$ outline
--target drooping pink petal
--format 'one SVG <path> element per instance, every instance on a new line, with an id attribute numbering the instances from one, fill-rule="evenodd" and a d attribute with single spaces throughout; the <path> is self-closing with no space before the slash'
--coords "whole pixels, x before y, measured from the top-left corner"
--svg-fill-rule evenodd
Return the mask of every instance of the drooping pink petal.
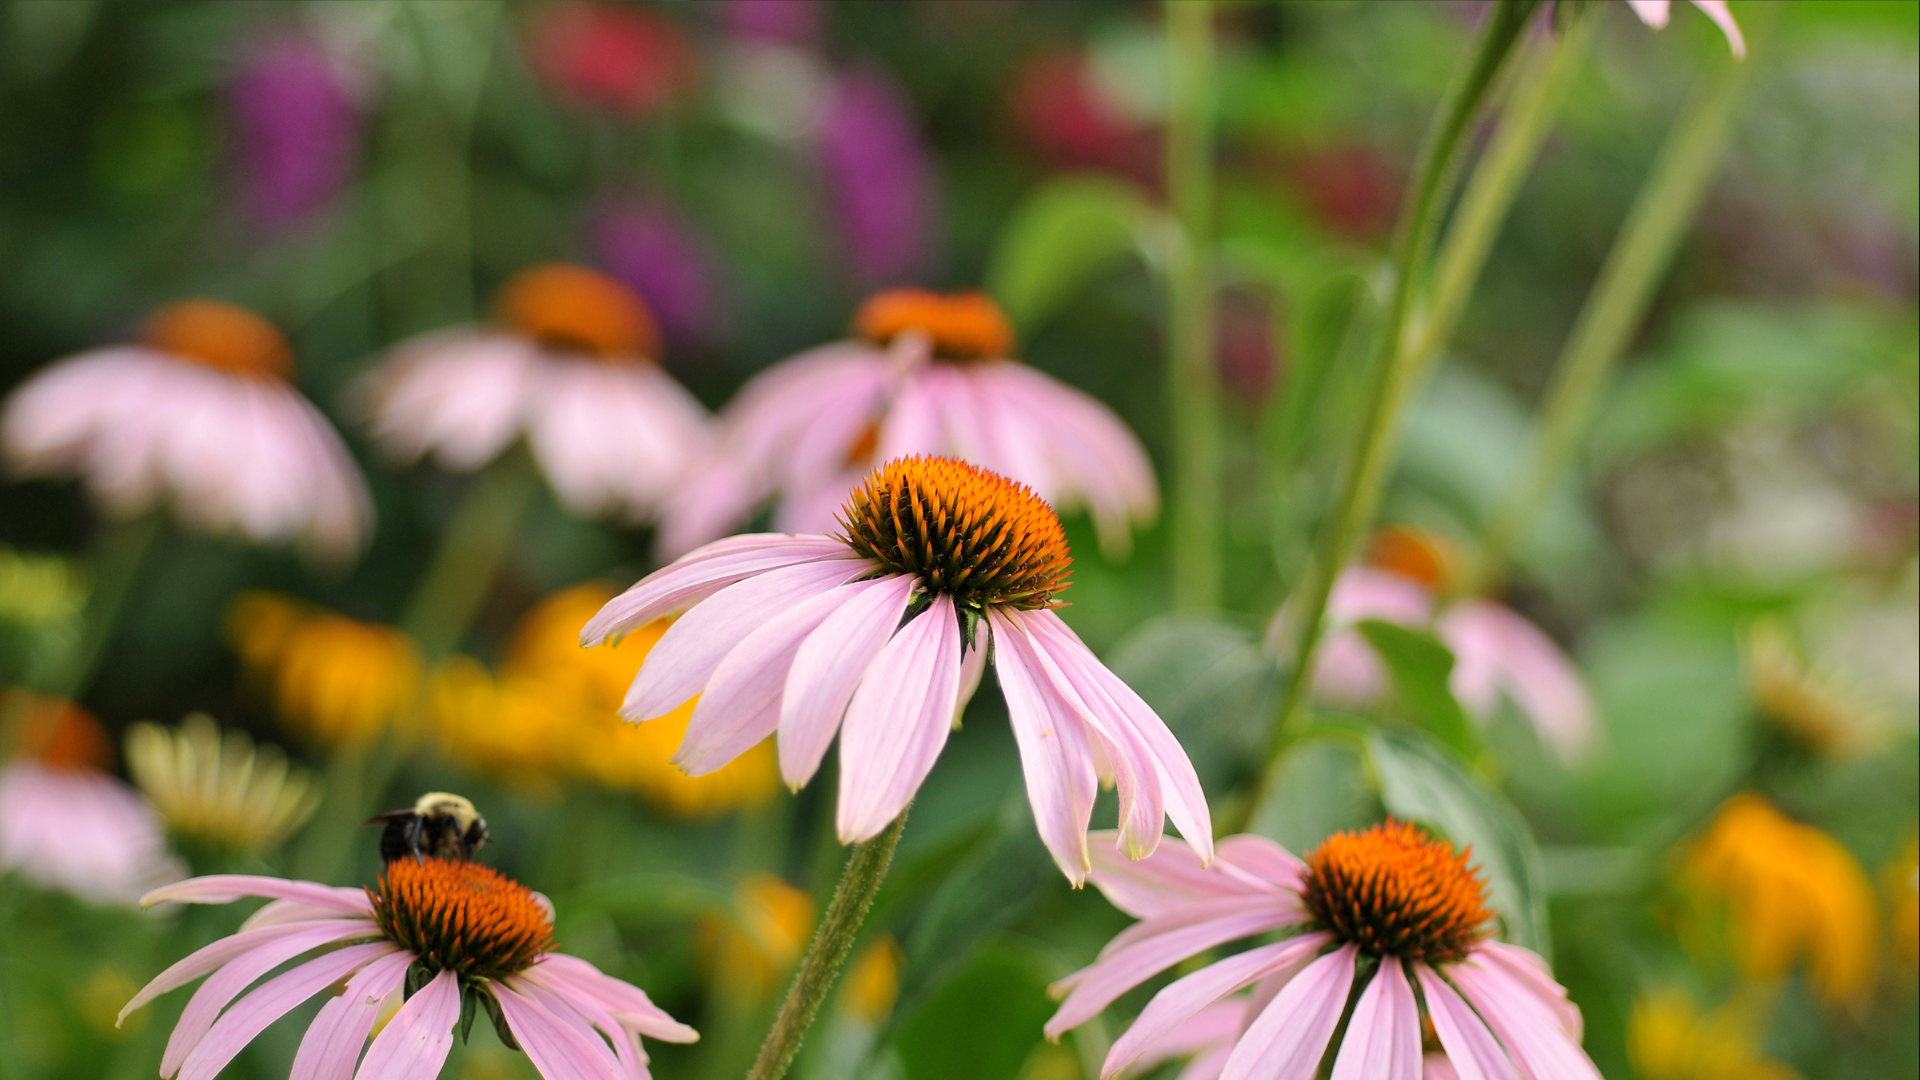
<path id="1" fill-rule="evenodd" d="M 1028 798 L 1039 835 L 1060 868 L 1076 888 L 1083 884 L 1092 864 L 1086 834 L 1099 783 L 1087 739 L 1075 710 L 1060 697 L 1039 665 L 1026 634 L 1010 624 L 1002 613 L 989 611 L 989 626 L 997 643 L 996 669 L 1020 755 Z"/>
<path id="2" fill-rule="evenodd" d="M 130 1014 L 163 994 L 180 987 L 267 943 L 324 929 L 335 930 L 347 936 L 327 940 L 343 940 L 359 934 L 378 935 L 377 925 L 364 920 L 343 920 L 328 918 L 243 929 L 240 933 L 221 938 L 197 950 L 170 966 L 137 993 L 121 1010 L 116 1021 L 118 1027 Z"/>
<path id="3" fill-rule="evenodd" d="M 917 582 L 912 575 L 890 575 L 845 587 L 858 591 L 823 621 L 800 646 L 789 669 L 780 704 L 778 753 L 783 779 L 796 790 L 812 778 L 838 729 L 853 694 L 897 628 Z"/>
<path id="4" fill-rule="evenodd" d="M 662 503 L 656 527 L 656 559 L 668 563 L 722 536 L 749 518 L 754 508 L 770 494 L 764 482 L 750 479 L 736 462 L 714 451 L 707 458 L 691 466 Z"/>
<path id="5" fill-rule="evenodd" d="M 1660 29 L 1666 27 L 1670 14 L 1670 0 L 1627 0 L 1628 4 L 1639 18 L 1651 28 Z"/>
<path id="6" fill-rule="evenodd" d="M 581 644 L 591 647 L 622 636 L 656 619 L 679 612 L 744 579 L 792 565 L 846 557 L 850 551 L 843 542 L 824 536 L 796 536 L 780 534 L 754 534 L 727 538 L 697 549 L 650 575 L 609 602 L 581 630 Z"/>
<path id="7" fill-rule="evenodd" d="M 625 1080 L 648 1080 L 647 1057 L 635 1032 L 621 1022 L 593 995 L 581 995 L 556 989 L 544 980 L 523 978 L 514 980 L 514 990 L 534 1000 L 576 1033 L 584 1036 L 587 1050 L 598 1060 L 601 1047 L 611 1043 L 617 1069 Z"/>
<path id="8" fill-rule="evenodd" d="M 712 438 L 705 409 L 677 382 L 652 363 L 612 365 L 591 360 L 549 358 L 543 366 L 539 394 L 531 404 L 527 438 L 532 451 L 556 492 L 573 512 L 588 515 L 620 511 L 628 520 L 645 520 L 710 449 Z"/>
<path id="9" fill-rule="evenodd" d="M 259 876 L 237 875 L 213 875 L 188 879 L 155 889 L 141 898 L 143 908 L 164 902 L 183 903 L 222 904 L 246 897 L 256 897 L 291 900 L 358 916 L 372 916 L 372 906 L 363 890 L 328 886 L 322 884 Z"/>
<path id="10" fill-rule="evenodd" d="M 1485 1024 L 1450 985 L 1426 964 L 1416 964 L 1415 969 L 1427 1008 L 1451 1069 L 1458 1080 L 1519 1080 L 1519 1076 L 1507 1055 Z"/>
<path id="11" fill-rule="evenodd" d="M 903 811 L 931 769 L 948 737 L 958 691 L 962 645 L 953 600 L 942 594 L 898 632 L 880 652 L 849 703 L 840 736 L 841 783 L 835 820 L 841 843 L 861 842 L 879 834 Z"/>
<path id="12" fill-rule="evenodd" d="M 401 989 L 407 971 L 415 958 L 410 952 L 398 951 L 373 961 L 349 978 L 343 993 L 324 1004 L 301 1041 L 288 1080 L 351 1080 L 357 1063 L 385 998 Z"/>
<path id="13" fill-rule="evenodd" d="M 423 336 L 398 348 L 386 362 L 354 390 L 362 409 L 370 416 L 373 436 L 392 458 L 405 462 L 430 454 L 440 466 L 456 472 L 472 471 L 499 455 L 520 431 L 540 359 L 538 347 L 518 337 L 494 332 L 457 329 Z"/>
<path id="14" fill-rule="evenodd" d="M 1732 15 L 1727 0 L 1691 0 L 1693 6 L 1708 16 L 1722 31 L 1734 56 L 1739 59 L 1745 59 L 1747 50 L 1743 35 Z"/>
<path id="15" fill-rule="evenodd" d="M 1136 1020 L 1114 1044 L 1102 1067 L 1101 1080 L 1110 1080 L 1204 1008 L 1223 997 L 1271 976 L 1290 985 L 1303 969 L 1317 971 L 1315 986 L 1326 982 L 1323 965 L 1313 959 L 1331 939 L 1326 933 L 1311 933 L 1274 944 L 1256 947 L 1222 960 L 1171 983 L 1156 994 Z M 1347 977 L 1352 980 L 1352 949 L 1348 946 Z M 1320 959 L 1327 960 L 1341 955 L 1337 953 Z"/>
<path id="16" fill-rule="evenodd" d="M 1115 835 L 1112 831 L 1099 831 L 1089 834 L 1092 869 L 1088 879 L 1117 907 L 1140 920 L 1177 912 L 1191 903 L 1217 898 L 1271 895 L 1273 891 L 1201 864 L 1196 853 L 1187 848 L 1163 846 L 1141 860 L 1128 859 L 1110 842 Z"/>
<path id="17" fill-rule="evenodd" d="M 1579 1008 L 1569 998 L 1567 990 L 1553 979 L 1548 965 L 1538 954 L 1526 948 L 1499 941 L 1486 941 L 1475 947 L 1474 956 L 1476 960 L 1504 973 L 1516 984 L 1528 991 L 1555 1016 L 1570 1039 L 1577 1043 L 1583 1038 L 1583 1019 Z"/>
<path id="18" fill-rule="evenodd" d="M 721 589 L 679 618 L 661 637 L 646 658 L 619 712 L 625 719 L 645 722 L 671 713 L 704 688 L 726 655 L 745 637 L 787 609 L 825 592 L 873 569 L 867 560 L 843 558 L 807 562 L 766 571 Z"/>
<path id="19" fill-rule="evenodd" d="M 1239 1040 L 1223 1071 L 1222 1080 L 1310 1080 L 1314 1077 L 1344 1008 L 1355 974 L 1357 947 L 1347 945 L 1314 961 L 1293 978 L 1253 1022 Z"/>
<path id="20" fill-rule="evenodd" d="M 1356 1004 L 1333 1069 L 1332 1080 L 1421 1080 L 1422 1058 L 1420 1017 L 1415 999 L 1399 958 L 1385 955 Z"/>
<path id="21" fill-rule="evenodd" d="M 623 1080 L 621 1065 L 607 1044 L 575 1013 L 565 1009 L 553 1010 L 537 996 L 545 992 L 528 986 L 525 994 L 510 981 L 495 984 L 493 991 L 508 1026 L 535 1068 L 549 1080 Z"/>
<path id="22" fill-rule="evenodd" d="M 1455 696 L 1483 722 L 1491 717 L 1503 691 L 1511 696 L 1542 738 L 1565 761 L 1582 754 L 1593 736 L 1593 707 L 1573 661 L 1538 628 L 1506 607 L 1482 600 L 1465 600 L 1450 607 L 1436 623 L 1436 633 L 1456 655 L 1456 665 L 1450 679 Z"/>
<path id="23" fill-rule="evenodd" d="M 694 1029 L 675 1020 L 651 1001 L 642 990 L 623 981 L 604 974 L 587 961 L 552 952 L 535 963 L 525 977 L 538 980 L 560 992 L 590 997 L 598 1001 L 627 1026 L 649 1037 L 677 1043 L 696 1043 L 700 1037 Z"/>
<path id="24" fill-rule="evenodd" d="M 1471 955 L 1465 962 L 1449 965 L 1445 973 L 1496 1035 L 1525 1080 L 1599 1080 L 1600 1074 L 1578 1045 L 1568 1037 L 1558 1016 L 1529 989 L 1502 969 Z"/>
<path id="25" fill-rule="evenodd" d="M 450 971 L 441 971 L 402 1005 L 368 1048 L 354 1080 L 424 1080 L 438 1075 L 451 1049 L 454 1038 L 454 1028 L 461 1011 L 461 994 L 456 976 Z"/>
<path id="26" fill-rule="evenodd" d="M 228 1009 L 191 1051 L 180 1066 L 176 1080 L 213 1080 L 228 1063 L 271 1023 L 318 992 L 372 962 L 401 950 L 390 942 L 382 941 L 352 946 L 318 956 L 270 980 Z"/>
<path id="27" fill-rule="evenodd" d="M 1242 833 L 1221 840 L 1216 847 L 1216 864 L 1224 870 L 1236 870 L 1246 873 L 1261 884 L 1283 895 L 1297 894 L 1303 885 L 1307 869 L 1305 863 L 1277 843 L 1263 836 Z"/>
<path id="28" fill-rule="evenodd" d="M 1193 1059 L 1176 1080 L 1213 1080 L 1222 1068 L 1235 1040 L 1246 1023 L 1247 999 L 1243 997 L 1229 997 L 1205 1007 L 1157 1043 L 1132 1064 L 1135 1074 L 1146 1074 L 1160 1063 L 1193 1054 Z"/>

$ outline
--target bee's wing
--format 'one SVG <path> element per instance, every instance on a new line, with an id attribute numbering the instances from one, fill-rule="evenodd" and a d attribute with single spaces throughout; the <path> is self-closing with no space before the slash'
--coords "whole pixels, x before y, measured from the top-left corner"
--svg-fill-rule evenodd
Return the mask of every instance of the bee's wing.
<path id="1" fill-rule="evenodd" d="M 409 808 L 389 811 L 378 814 L 362 822 L 362 826 L 394 822 L 404 820 L 415 815 L 415 810 Z"/>

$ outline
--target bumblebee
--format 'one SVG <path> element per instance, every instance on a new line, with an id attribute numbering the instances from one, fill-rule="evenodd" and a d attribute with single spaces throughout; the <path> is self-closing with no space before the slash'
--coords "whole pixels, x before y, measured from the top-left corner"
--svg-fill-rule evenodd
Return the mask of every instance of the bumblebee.
<path id="1" fill-rule="evenodd" d="M 377 815 L 362 824 L 385 824 L 380 841 L 380 855 L 387 864 L 409 856 L 417 862 L 429 857 L 468 860 L 488 839 L 486 822 L 468 799 L 451 793 L 431 792 L 421 796 L 411 808 L 391 811 Z"/>

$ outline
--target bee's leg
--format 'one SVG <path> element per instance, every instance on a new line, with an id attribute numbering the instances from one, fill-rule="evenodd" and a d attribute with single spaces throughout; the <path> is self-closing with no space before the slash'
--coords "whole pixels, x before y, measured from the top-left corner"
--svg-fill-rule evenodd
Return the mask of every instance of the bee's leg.
<path id="1" fill-rule="evenodd" d="M 419 864 L 425 862 L 420 847 L 425 821 L 423 817 L 416 815 L 407 824 L 407 834 L 408 848 L 415 862 Z"/>

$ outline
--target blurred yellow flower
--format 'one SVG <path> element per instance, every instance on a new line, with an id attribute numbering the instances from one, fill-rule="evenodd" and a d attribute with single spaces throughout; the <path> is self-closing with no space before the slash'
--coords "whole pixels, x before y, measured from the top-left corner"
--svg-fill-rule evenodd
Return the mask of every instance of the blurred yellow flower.
<path id="1" fill-rule="evenodd" d="M 59 556 L 20 554 L 8 545 L 0 543 L 0 619 L 31 628 L 71 623 L 77 620 L 90 590 L 86 577 L 70 560 Z"/>
<path id="2" fill-rule="evenodd" d="M 256 748 L 246 732 L 233 731 L 222 734 L 212 719 L 203 714 L 192 714 L 173 730 L 150 723 L 133 724 L 124 738 L 129 772 L 175 836 L 224 851 L 258 853 L 274 849 L 313 814 L 319 802 L 319 789 L 310 771 L 289 766 L 284 753 L 272 745 Z"/>
<path id="3" fill-rule="evenodd" d="M 840 1009 L 861 1022 L 873 1025 L 882 1022 L 890 1015 L 898 995 L 900 974 L 905 962 L 904 952 L 892 936 L 883 934 L 860 952 L 849 965 L 840 993 Z"/>
<path id="4" fill-rule="evenodd" d="M 116 1040 L 130 1038 L 145 1027 L 147 1017 L 128 1018 L 132 1021 L 122 1026 L 118 1021 L 119 1010 L 140 988 L 127 973 L 116 966 L 104 965 L 94 969 L 87 979 L 74 986 L 75 1010 L 94 1037 L 104 1040 Z"/>
<path id="5" fill-rule="evenodd" d="M 568 750 L 575 718 L 563 698 L 538 681 L 510 676 L 495 677 L 482 664 L 466 656 L 452 656 L 437 668 L 428 688 L 427 719 L 449 759 L 527 791 L 545 793 L 568 774 L 572 762 Z"/>
<path id="6" fill-rule="evenodd" d="M 1772 728 L 1803 753 L 1823 757 L 1855 755 L 1870 748 L 1875 736 L 1884 728 L 1882 713 L 1874 704 L 1847 690 L 1835 678 L 1812 667 L 1781 620 L 1769 618 L 1756 621 L 1741 638 L 1741 650 L 1748 692 L 1757 712 Z"/>
<path id="7" fill-rule="evenodd" d="M 419 690 L 422 663 L 417 645 L 393 627 L 357 621 L 280 594 L 256 591 L 242 594 L 228 610 L 225 626 L 229 641 L 241 660 L 244 680 L 269 695 L 284 726 L 307 741 L 326 749 L 367 746 L 392 724 L 406 735 Z"/>
<path id="8" fill-rule="evenodd" d="M 1679 990 L 1664 990 L 1637 996 L 1629 1019 L 1628 1052 L 1634 1071 L 1644 1080 L 1797 1080 L 1799 1074 L 1788 1065 L 1760 1054 L 1759 1023 L 1752 1010 L 1733 1002 L 1704 1016 L 1690 997 Z"/>
<path id="9" fill-rule="evenodd" d="M 1872 978 L 1878 918 L 1872 887 L 1862 866 L 1846 848 L 1822 830 L 1788 819 L 1760 796 L 1749 792 L 1735 795 L 1722 804 L 1702 834 L 1680 852 L 1679 876 L 1685 889 L 1714 909 L 1724 908 L 1727 945 L 1741 974 L 1754 980 L 1784 977 L 1801 955 L 1807 958 L 1812 985 L 1832 1004 L 1856 1004 Z M 1706 940 L 1699 927 L 1688 927 L 1692 943 L 1702 948 Z"/>
<path id="10" fill-rule="evenodd" d="M 1911 975 L 1920 974 L 1920 832 L 1910 831 L 1900 850 L 1883 871 L 1883 878 L 1889 899 L 1890 928 L 1895 954 Z"/>
<path id="11" fill-rule="evenodd" d="M 725 992 L 747 998 L 763 998 L 776 988 L 811 939 L 818 911 L 811 895 L 771 873 L 748 874 L 736 889 L 731 911 L 706 915 L 696 925 L 696 945 L 704 973 L 711 982 Z"/>

